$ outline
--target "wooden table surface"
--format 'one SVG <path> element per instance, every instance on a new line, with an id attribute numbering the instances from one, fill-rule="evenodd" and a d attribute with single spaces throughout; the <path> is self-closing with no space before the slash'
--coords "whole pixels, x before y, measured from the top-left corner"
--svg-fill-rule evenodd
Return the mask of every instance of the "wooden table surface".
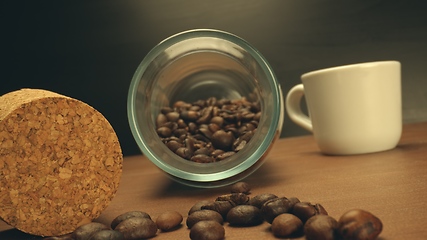
<path id="1" fill-rule="evenodd" d="M 427 122 L 404 125 L 402 139 L 395 149 L 383 152 L 349 156 L 327 156 L 320 153 L 312 136 L 307 136 L 281 139 L 276 142 L 267 160 L 258 171 L 244 180 L 252 186 L 251 197 L 261 193 L 273 193 L 279 196 L 297 197 L 302 201 L 322 204 L 332 217 L 337 219 L 346 211 L 355 208 L 359 208 L 370 211 L 382 220 L 384 227 L 379 239 L 427 239 L 427 208 L 425 204 L 427 197 Z M 150 214 L 154 219 L 164 211 L 172 210 L 179 211 L 184 217 L 183 226 L 172 232 L 158 232 L 154 239 L 189 239 L 189 231 L 185 225 L 185 221 L 188 211 L 193 204 L 201 200 L 213 200 L 218 196 L 229 192 L 229 187 L 210 189 L 193 188 L 181 185 L 171 180 L 143 156 L 125 157 L 122 180 L 116 196 L 108 207 L 96 221 L 109 224 L 113 218 L 122 213 L 133 210 L 141 210 Z M 243 228 L 230 227 L 225 222 L 226 239 L 274 239 L 267 222 L 258 226 Z M 0 239 L 38 239 L 35 237 L 23 234 L 0 221 Z"/>

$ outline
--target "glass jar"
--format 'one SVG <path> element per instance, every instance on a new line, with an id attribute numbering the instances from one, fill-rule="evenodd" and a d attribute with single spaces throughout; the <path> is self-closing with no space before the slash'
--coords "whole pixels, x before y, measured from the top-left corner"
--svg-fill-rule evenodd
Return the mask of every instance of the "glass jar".
<path id="1" fill-rule="evenodd" d="M 271 67 L 266 60 L 257 50 L 244 40 L 232 34 L 223 31 L 207 29 L 198 29 L 179 33 L 168 38 L 161 42 L 150 51 L 142 61 L 133 76 L 128 95 L 128 117 L 132 133 L 140 149 L 147 158 L 176 181 L 191 186 L 208 188 L 224 186 L 242 180 L 260 167 L 274 142 L 280 135 L 284 116 L 282 91 Z M 251 101 L 259 102 L 261 110 L 261 117 L 255 134 L 244 148 L 232 156 L 221 161 L 210 163 L 197 163 L 180 157 L 170 150 L 161 140 L 156 131 L 156 119 L 162 107 L 169 107 L 178 100 L 189 102 L 208 99 L 210 97 L 233 99 L 238 99 L 244 97 Z"/>

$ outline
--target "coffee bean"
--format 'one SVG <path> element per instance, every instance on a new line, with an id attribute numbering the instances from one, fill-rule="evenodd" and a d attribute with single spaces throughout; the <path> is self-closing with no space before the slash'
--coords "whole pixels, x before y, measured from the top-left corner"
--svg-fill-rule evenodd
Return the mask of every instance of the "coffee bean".
<path id="1" fill-rule="evenodd" d="M 185 147 L 182 147 L 178 148 L 175 152 L 177 155 L 185 159 L 190 159 L 192 157 L 192 153 L 191 150 Z"/>
<path id="2" fill-rule="evenodd" d="M 208 106 L 208 107 L 203 109 L 201 114 L 200 118 L 198 118 L 196 122 L 200 124 L 204 124 L 209 123 L 210 119 L 211 121 L 212 116 L 212 112 L 213 108 L 212 106 Z"/>
<path id="3" fill-rule="evenodd" d="M 298 198 L 294 197 L 289 197 L 288 199 L 290 202 L 291 207 L 292 211 L 295 204 L 300 202 L 300 200 Z"/>
<path id="4" fill-rule="evenodd" d="M 193 156 L 190 158 L 191 161 L 201 163 L 207 163 L 214 162 L 215 160 L 215 159 L 206 155 L 202 154 L 198 154 Z"/>
<path id="5" fill-rule="evenodd" d="M 221 240 L 225 238 L 225 230 L 223 226 L 219 223 L 215 221 L 202 221 L 198 222 L 191 228 L 190 233 L 190 239 L 195 240 Z"/>
<path id="6" fill-rule="evenodd" d="M 232 151 L 227 151 L 229 152 L 225 152 L 223 153 L 218 155 L 216 159 L 220 161 L 230 157 L 234 155 L 236 153 Z"/>
<path id="7" fill-rule="evenodd" d="M 158 135 L 165 138 L 168 137 L 170 137 L 172 134 L 172 130 L 169 128 L 165 126 L 163 126 L 157 129 L 157 131 Z"/>
<path id="8" fill-rule="evenodd" d="M 191 110 L 187 111 L 183 111 L 180 113 L 180 117 L 184 120 L 190 121 L 193 122 L 197 120 L 199 116 L 198 112 Z"/>
<path id="9" fill-rule="evenodd" d="M 91 236 L 90 240 L 123 240 L 125 239 L 123 233 L 113 230 L 102 230 L 95 233 Z"/>
<path id="10" fill-rule="evenodd" d="M 304 233 L 307 240 L 331 240 L 338 239 L 337 233 L 338 223 L 335 219 L 327 215 L 319 214 L 321 215 L 316 215 L 307 220 L 307 221 L 304 225 Z"/>
<path id="11" fill-rule="evenodd" d="M 229 201 L 233 203 L 235 205 L 240 205 L 247 204 L 249 201 L 249 197 L 247 194 L 241 193 L 230 193 L 232 194 L 227 194 L 219 196 L 216 199 L 216 201 Z"/>
<path id="12" fill-rule="evenodd" d="M 206 209 L 215 211 L 219 213 L 225 219 L 228 213 L 232 208 L 236 206 L 233 202 L 229 201 L 215 201 L 210 203 L 209 203 L 201 207 L 202 209 Z"/>
<path id="13" fill-rule="evenodd" d="M 109 230 L 110 228 L 106 225 L 101 223 L 95 222 L 92 222 L 82 225 L 75 230 L 72 235 L 72 238 L 76 240 L 86 240 L 90 239 L 91 236 L 98 231 L 103 230 Z"/>
<path id="14" fill-rule="evenodd" d="M 213 133 L 211 138 L 213 146 L 216 148 L 217 148 L 225 150 L 230 150 L 235 139 L 234 138 L 233 134 L 230 132 L 226 132 L 223 130 L 218 130 L 214 134 Z"/>
<path id="15" fill-rule="evenodd" d="M 178 128 L 173 131 L 173 135 L 179 138 L 179 137 L 184 136 L 188 135 L 187 134 L 187 130 L 180 128 Z"/>
<path id="16" fill-rule="evenodd" d="M 156 220 L 156 224 L 158 228 L 159 229 L 163 231 L 169 231 L 174 229 L 180 225 L 183 219 L 182 215 L 179 213 L 175 211 L 168 211 L 159 215 Z"/>
<path id="17" fill-rule="evenodd" d="M 292 209 L 292 213 L 298 217 L 304 222 L 305 222 L 310 218 L 315 215 L 320 214 L 328 215 L 327 211 L 324 209 L 322 205 L 318 204 L 313 204 L 306 202 L 299 202 L 294 204 Z"/>
<path id="18" fill-rule="evenodd" d="M 211 150 L 209 148 L 205 147 L 200 147 L 194 151 L 194 155 L 202 154 L 203 155 L 209 155 L 211 154 Z"/>
<path id="19" fill-rule="evenodd" d="M 208 130 L 209 128 L 210 132 L 215 133 L 217 131 L 221 130 L 221 127 L 218 125 L 214 123 L 210 123 L 208 126 Z"/>
<path id="20" fill-rule="evenodd" d="M 169 141 L 166 144 L 166 145 L 171 151 L 176 152 L 177 149 L 183 146 L 182 145 L 182 144 L 177 141 L 173 140 Z"/>
<path id="21" fill-rule="evenodd" d="M 273 194 L 265 193 L 263 194 L 261 194 L 257 195 L 249 200 L 249 204 L 259 208 L 260 209 L 261 209 L 263 204 L 269 200 L 274 199 L 279 197 Z"/>
<path id="22" fill-rule="evenodd" d="M 168 123 L 168 120 L 165 114 L 161 113 L 157 116 L 156 121 L 156 126 L 159 127 L 163 126 L 167 121 Z"/>
<path id="23" fill-rule="evenodd" d="M 237 139 L 233 144 L 233 150 L 235 151 L 239 151 L 243 149 L 246 145 L 247 142 L 245 140 Z"/>
<path id="24" fill-rule="evenodd" d="M 249 194 L 251 189 L 250 185 L 248 183 L 244 182 L 237 182 L 232 185 L 230 190 L 232 194 L 233 193 L 240 193 Z"/>
<path id="25" fill-rule="evenodd" d="M 229 223 L 230 225 L 235 226 L 253 226 L 258 225 L 262 223 L 264 219 L 263 218 L 260 209 L 251 205 L 240 205 L 235 207 L 228 211 L 226 219 Z"/>
<path id="26" fill-rule="evenodd" d="M 371 213 L 367 211 L 359 209 L 353 209 L 343 214 L 340 218 L 338 222 L 338 230 L 340 234 L 344 239 L 353 240 L 371 240 L 376 239 L 379 234 L 381 233 L 383 225 L 380 219 Z"/>
<path id="27" fill-rule="evenodd" d="M 196 211 L 191 214 L 187 217 L 186 223 L 187 227 L 191 229 L 193 226 L 195 224 L 200 221 L 208 220 L 212 220 L 217 222 L 221 224 L 223 224 L 224 221 L 222 216 L 217 212 L 212 210 L 202 209 L 203 210 Z"/>
<path id="28" fill-rule="evenodd" d="M 224 119 L 222 117 L 218 116 L 214 116 L 210 121 L 211 123 L 215 124 L 220 127 L 224 124 Z"/>
<path id="29" fill-rule="evenodd" d="M 287 237 L 296 236 L 302 233 L 302 229 L 303 225 L 302 221 L 299 218 L 292 214 L 288 213 L 283 213 L 274 218 L 271 225 L 271 229 L 273 233 L 276 237 Z"/>
<path id="30" fill-rule="evenodd" d="M 151 219 L 151 217 L 148 213 L 140 211 L 129 211 L 122 214 L 121 214 L 114 219 L 113 220 L 111 223 L 111 228 L 114 229 L 116 228 L 118 224 L 125 220 L 129 218 L 136 217 L 142 217 L 146 218 Z"/>
<path id="31" fill-rule="evenodd" d="M 151 219 L 142 217 L 134 217 L 124 220 L 118 224 L 114 230 L 121 232 L 124 235 L 125 239 L 143 239 L 150 238 L 155 236 L 157 232 L 157 225 Z"/>
<path id="32" fill-rule="evenodd" d="M 203 200 L 201 201 L 200 201 L 193 205 L 190 209 L 188 213 L 188 215 L 190 215 L 194 212 L 197 211 L 202 210 L 202 207 L 206 205 L 208 205 L 212 203 L 214 203 L 214 201 L 210 200 Z M 211 208 L 210 210 L 212 210 Z"/>
<path id="33" fill-rule="evenodd" d="M 283 213 L 289 213 L 292 208 L 292 205 L 290 201 L 285 197 L 281 197 L 279 198 L 274 198 L 265 202 L 261 208 L 262 213 L 264 217 L 267 222 L 272 223 L 275 217 Z"/>
<path id="34" fill-rule="evenodd" d="M 177 122 L 179 120 L 180 114 L 177 112 L 170 112 L 166 114 L 166 116 L 167 120 L 173 122 Z"/>

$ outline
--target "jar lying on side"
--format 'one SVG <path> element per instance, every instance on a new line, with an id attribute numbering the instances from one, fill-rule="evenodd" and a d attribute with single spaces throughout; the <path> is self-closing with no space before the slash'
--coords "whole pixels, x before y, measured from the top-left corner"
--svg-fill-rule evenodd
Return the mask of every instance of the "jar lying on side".
<path id="1" fill-rule="evenodd" d="M 135 72 L 130 87 L 128 97 L 128 118 L 133 135 L 140 149 L 146 157 L 175 180 L 186 185 L 209 188 L 227 185 L 243 179 L 258 169 L 275 141 L 280 135 L 283 122 L 283 100 L 281 88 L 269 64 L 261 54 L 244 40 L 232 34 L 222 31 L 206 29 L 199 29 L 182 32 L 167 38 L 152 49 L 143 60 Z M 158 134 L 158 116 L 167 108 L 173 108 L 177 102 L 193 103 L 199 101 L 205 101 L 209 99 L 238 101 L 242 99 L 259 106 L 260 112 L 256 130 L 248 143 L 234 154 L 221 160 L 207 163 L 192 161 L 171 151 L 164 143 L 164 138 Z"/>

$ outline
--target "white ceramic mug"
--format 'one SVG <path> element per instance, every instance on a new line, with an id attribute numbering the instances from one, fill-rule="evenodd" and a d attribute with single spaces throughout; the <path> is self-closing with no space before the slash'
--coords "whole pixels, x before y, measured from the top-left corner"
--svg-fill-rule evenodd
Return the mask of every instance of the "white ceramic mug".
<path id="1" fill-rule="evenodd" d="M 302 83 L 295 86 L 289 91 L 286 100 L 286 106 L 287 112 L 292 121 L 309 131 L 313 132 L 316 141 L 321 151 L 326 154 L 341 155 L 369 153 L 383 151 L 394 148 L 400 139 L 402 127 L 401 80 L 401 64 L 396 61 L 380 61 L 340 66 L 306 73 L 301 76 Z M 301 100 L 304 95 L 306 100 L 309 116 L 301 110 Z"/>

